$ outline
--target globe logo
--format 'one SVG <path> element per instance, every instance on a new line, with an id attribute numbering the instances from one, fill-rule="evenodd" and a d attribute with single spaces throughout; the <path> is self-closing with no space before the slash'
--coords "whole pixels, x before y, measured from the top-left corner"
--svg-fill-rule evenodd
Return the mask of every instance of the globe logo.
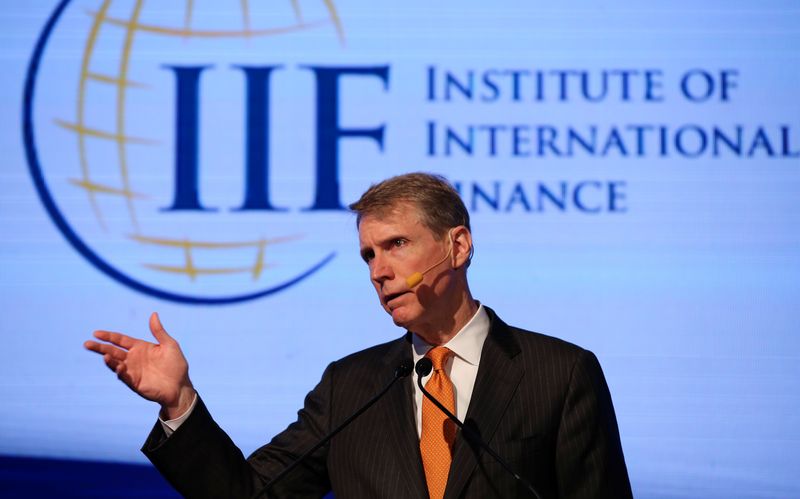
<path id="1" fill-rule="evenodd" d="M 300 130 L 284 130 L 274 117 L 294 113 L 314 121 L 307 96 L 314 93 L 313 82 L 298 68 L 309 53 L 315 62 L 336 60 L 343 47 L 343 30 L 332 2 L 227 2 L 159 1 L 63 1 L 58 5 L 44 27 L 33 53 L 25 85 L 23 113 L 23 132 L 30 171 L 47 212 L 74 248 L 98 269 L 129 288 L 163 299 L 194 304 L 225 304 L 254 299 L 284 290 L 317 272 L 335 257 L 322 229 L 343 212 L 342 203 L 330 197 L 312 199 L 314 139 Z M 269 97 L 280 89 L 282 99 Z"/>

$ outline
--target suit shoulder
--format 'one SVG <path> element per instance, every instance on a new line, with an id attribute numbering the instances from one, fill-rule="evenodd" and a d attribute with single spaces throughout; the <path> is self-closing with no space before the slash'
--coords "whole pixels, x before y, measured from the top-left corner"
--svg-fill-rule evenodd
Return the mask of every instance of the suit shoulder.
<path id="1" fill-rule="evenodd" d="M 519 343 L 522 348 L 541 350 L 554 354 L 568 356 L 572 357 L 581 355 L 588 351 L 577 345 L 562 339 L 553 336 L 512 326 L 508 326 L 509 331 Z"/>
<path id="2" fill-rule="evenodd" d="M 516 341 L 526 365 L 553 373 L 558 373 L 566 379 L 571 377 L 574 369 L 578 366 L 589 366 L 593 370 L 601 370 L 597 357 L 590 351 L 568 341 L 555 337 L 514 327 L 509 327 L 508 332 Z"/>
<path id="3" fill-rule="evenodd" d="M 558 351 L 571 352 L 575 354 L 579 353 L 584 350 L 576 345 L 556 337 L 525 329 L 510 325 L 503 321 L 493 309 L 487 306 L 484 306 L 490 321 L 490 334 L 498 334 L 501 336 L 505 333 L 509 334 L 512 340 L 516 340 L 522 346 L 545 348 Z"/>
<path id="4" fill-rule="evenodd" d="M 509 325 L 500 319 L 493 310 L 488 309 L 491 325 L 490 334 L 495 335 L 499 342 L 505 346 L 510 354 L 518 348 L 528 362 L 537 364 L 542 367 L 547 366 L 558 367 L 562 370 L 570 371 L 573 366 L 580 360 L 589 358 L 594 359 L 594 355 L 589 351 L 579 346 L 559 338 Z"/>
<path id="5" fill-rule="evenodd" d="M 345 369 L 347 368 L 370 367 L 389 359 L 398 358 L 402 357 L 405 351 L 410 359 L 410 344 L 405 334 L 403 337 L 373 346 L 364 349 L 347 355 L 333 362 L 337 368 Z"/>

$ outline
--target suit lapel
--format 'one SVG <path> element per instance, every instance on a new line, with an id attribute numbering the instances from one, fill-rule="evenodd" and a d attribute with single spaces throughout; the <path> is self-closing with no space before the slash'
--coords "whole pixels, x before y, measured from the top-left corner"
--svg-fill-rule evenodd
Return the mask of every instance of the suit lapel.
<path id="1" fill-rule="evenodd" d="M 491 322 L 489 334 L 483 346 L 478 373 L 465 420 L 465 424 L 473 427 L 485 442 L 490 443 L 493 435 L 515 392 L 524 373 L 522 363 L 517 356 L 520 350 L 509 331 L 508 326 L 499 319 L 492 310 L 486 307 Z M 454 447 L 454 453 L 445 494 L 445 499 L 455 498 L 459 496 L 476 465 L 481 452 L 480 447 L 472 448 L 460 433 Z"/>
<path id="2" fill-rule="evenodd" d="M 383 418 L 387 422 L 385 430 L 391 447 L 386 449 L 387 454 L 396 461 L 394 469 L 400 471 L 402 482 L 408 486 L 409 497 L 417 498 L 428 496 L 422 465 L 414 414 L 412 384 L 414 376 L 410 376 L 397 382 L 402 386 L 396 386 L 386 394 L 386 401 L 379 406 L 384 410 Z M 404 339 L 400 339 L 384 359 L 385 368 L 392 370 L 405 358 L 411 360 L 411 353 L 410 332 Z"/>

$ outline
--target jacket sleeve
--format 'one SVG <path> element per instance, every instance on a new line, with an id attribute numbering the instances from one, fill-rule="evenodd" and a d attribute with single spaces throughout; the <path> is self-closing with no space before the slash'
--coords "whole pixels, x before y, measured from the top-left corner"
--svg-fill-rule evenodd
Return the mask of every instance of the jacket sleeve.
<path id="1" fill-rule="evenodd" d="M 312 446 L 329 431 L 330 397 L 333 380 L 334 364 L 330 364 L 325 371 L 319 384 L 306 396 L 303 408 L 299 411 L 297 420 L 246 459 L 240 450 L 212 418 L 202 399 L 198 399 L 196 407 L 187 419 L 168 439 L 158 421 L 155 425 L 141 450 L 173 487 L 186 498 L 249 498 L 295 459 Z M 301 498 L 323 497 L 330 489 L 327 468 L 327 447 L 322 447 L 286 476 L 261 498 L 272 499 L 284 497 Z"/>
<path id="2" fill-rule="evenodd" d="M 556 463 L 559 496 L 566 499 L 589 498 L 613 498 L 620 499 L 633 498 L 625 463 L 615 414 L 609 390 L 598 360 L 590 351 L 582 350 L 573 367 L 557 436 Z"/>

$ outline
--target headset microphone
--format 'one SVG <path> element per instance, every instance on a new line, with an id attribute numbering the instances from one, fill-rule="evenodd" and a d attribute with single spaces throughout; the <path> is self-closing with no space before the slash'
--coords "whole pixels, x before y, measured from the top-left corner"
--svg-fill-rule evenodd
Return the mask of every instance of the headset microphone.
<path id="1" fill-rule="evenodd" d="M 451 256 L 453 249 L 452 230 L 448 232 L 449 248 L 448 252 L 441 260 L 436 263 L 432 265 L 423 272 L 415 272 L 406 278 L 406 283 L 409 289 L 413 288 L 422 282 L 424 275 L 447 260 Z"/>

